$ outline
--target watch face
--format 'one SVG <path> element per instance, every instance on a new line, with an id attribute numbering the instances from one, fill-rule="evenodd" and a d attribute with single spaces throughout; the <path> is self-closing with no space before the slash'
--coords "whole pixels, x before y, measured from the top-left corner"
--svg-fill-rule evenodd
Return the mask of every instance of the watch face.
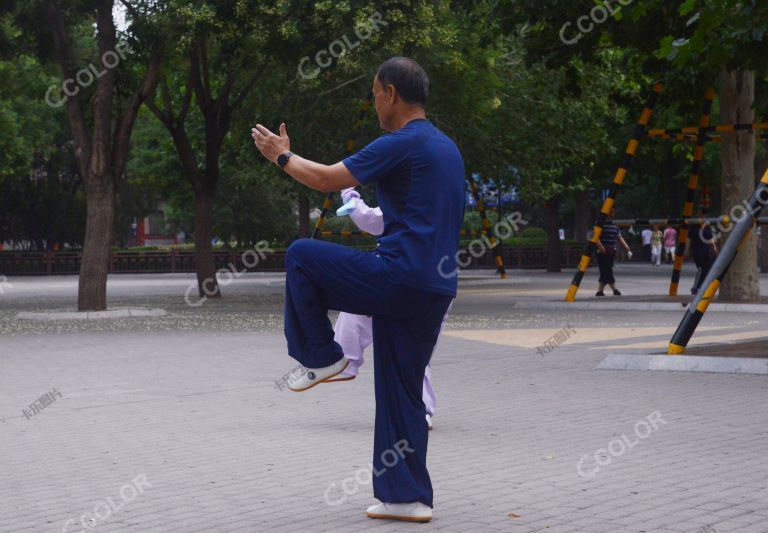
<path id="1" fill-rule="evenodd" d="M 282 154 L 279 156 L 277 161 L 279 166 L 282 168 L 286 165 L 291 155 L 294 155 L 290 152 L 285 152 L 287 153 Z"/>

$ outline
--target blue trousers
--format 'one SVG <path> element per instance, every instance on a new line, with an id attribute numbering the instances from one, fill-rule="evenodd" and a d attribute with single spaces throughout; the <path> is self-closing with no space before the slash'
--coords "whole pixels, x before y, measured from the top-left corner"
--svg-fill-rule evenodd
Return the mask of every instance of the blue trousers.
<path id="1" fill-rule="evenodd" d="M 291 245 L 285 257 L 286 276 L 285 331 L 289 354 L 305 367 L 319 368 L 331 365 L 343 356 L 341 348 L 334 340 L 334 332 L 327 313 L 330 309 L 373 316 L 374 371 L 376 407 L 373 464 L 373 482 L 374 496 L 384 503 L 421 502 L 431 507 L 433 502 L 431 482 L 426 466 L 428 431 L 422 394 L 424 374 L 439 334 L 442 321 L 452 300 L 450 296 L 427 292 L 406 286 L 393 280 L 386 261 L 375 252 L 365 252 L 340 245 L 302 238 Z"/>

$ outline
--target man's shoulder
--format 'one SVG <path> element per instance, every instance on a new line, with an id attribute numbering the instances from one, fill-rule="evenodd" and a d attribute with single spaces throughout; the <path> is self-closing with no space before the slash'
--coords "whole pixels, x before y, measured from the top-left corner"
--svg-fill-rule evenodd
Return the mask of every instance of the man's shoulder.
<path id="1" fill-rule="evenodd" d="M 418 119 L 409 123 L 404 127 L 394 133 L 401 133 L 405 136 L 413 138 L 418 138 L 426 140 L 431 139 L 438 139 L 450 142 L 451 144 L 455 145 L 454 141 L 434 124 L 428 119 Z"/>
<path id="2" fill-rule="evenodd" d="M 430 122 L 429 128 L 425 128 L 424 136 L 422 138 L 423 142 L 420 144 L 424 147 L 428 147 L 432 150 L 437 150 L 441 157 L 445 157 L 452 161 L 457 160 L 463 160 L 460 150 L 454 140 Z"/>

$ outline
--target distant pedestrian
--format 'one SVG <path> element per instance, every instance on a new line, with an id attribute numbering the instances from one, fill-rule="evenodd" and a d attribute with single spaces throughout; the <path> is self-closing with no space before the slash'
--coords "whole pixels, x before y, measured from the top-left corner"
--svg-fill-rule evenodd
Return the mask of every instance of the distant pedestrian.
<path id="1" fill-rule="evenodd" d="M 596 296 L 600 297 L 605 296 L 604 289 L 606 284 L 610 286 L 615 296 L 620 296 L 621 292 L 615 287 L 615 278 L 613 272 L 613 267 L 616 255 L 617 245 L 621 244 L 623 248 L 627 251 L 627 257 L 631 260 L 632 254 L 628 245 L 621 235 L 618 227 L 613 222 L 615 211 L 616 210 L 612 209 L 597 242 L 598 251 L 597 258 L 600 276 L 599 277 L 599 287 Z"/>
<path id="2" fill-rule="evenodd" d="M 690 226 L 689 233 L 689 251 L 697 267 L 697 275 L 690 293 L 695 295 L 698 292 L 718 254 L 716 239 L 709 224 L 705 222 L 702 224 L 695 224 Z M 700 208 L 699 213 L 699 217 L 705 217 L 707 213 L 707 208 Z"/>
<path id="3" fill-rule="evenodd" d="M 672 263 L 674 259 L 675 249 L 677 242 L 677 231 L 671 226 L 667 226 L 663 233 L 663 244 L 666 257 L 666 262 Z"/>
<path id="4" fill-rule="evenodd" d="M 643 256 L 645 261 L 651 261 L 651 246 L 652 232 L 650 228 L 644 228 L 641 233 L 641 237 L 643 249 Z"/>
<path id="5" fill-rule="evenodd" d="M 662 247 L 662 243 L 663 235 L 658 226 L 659 225 L 655 225 L 652 233 L 651 246 L 651 261 L 654 266 L 660 266 L 661 262 Z"/>

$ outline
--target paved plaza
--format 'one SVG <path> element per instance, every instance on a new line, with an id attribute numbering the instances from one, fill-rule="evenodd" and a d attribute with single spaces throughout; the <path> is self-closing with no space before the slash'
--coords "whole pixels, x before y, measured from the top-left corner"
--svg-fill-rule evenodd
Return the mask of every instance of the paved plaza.
<path id="1" fill-rule="evenodd" d="M 374 413 L 372 353 L 355 381 L 321 385 L 303 394 L 289 392 L 279 380 L 297 364 L 287 356 L 282 330 L 283 274 L 245 274 L 223 289 L 224 298 L 194 307 L 184 302 L 193 275 L 118 275 L 110 277 L 109 308 L 165 309 L 166 315 L 103 320 L 47 321 L 16 320 L 19 311 L 73 311 L 77 288 L 75 276 L 9 278 L 0 297 L 0 532 L 125 531 L 135 532 L 320 531 L 579 532 L 636 532 L 747 533 L 768 532 L 768 378 L 754 375 L 593 370 L 608 353 L 663 351 L 684 312 L 679 304 L 654 309 L 636 300 L 649 294 L 665 295 L 670 269 L 621 264 L 617 270 L 618 285 L 628 298 L 606 297 L 604 307 L 570 306 L 561 301 L 573 272 L 512 271 L 505 281 L 488 272 L 470 272 L 460 280 L 460 290 L 432 362 L 438 404 L 427 457 L 435 493 L 434 521 L 424 525 L 367 519 L 364 510 L 373 500 L 370 478 Z M 718 310 L 716 303 L 703 320 L 690 346 L 762 339 L 768 353 L 768 312 Z M 590 268 L 578 300 L 595 304 L 596 273 Z M 691 286 L 692 272 L 684 270 L 681 292 Z"/>

